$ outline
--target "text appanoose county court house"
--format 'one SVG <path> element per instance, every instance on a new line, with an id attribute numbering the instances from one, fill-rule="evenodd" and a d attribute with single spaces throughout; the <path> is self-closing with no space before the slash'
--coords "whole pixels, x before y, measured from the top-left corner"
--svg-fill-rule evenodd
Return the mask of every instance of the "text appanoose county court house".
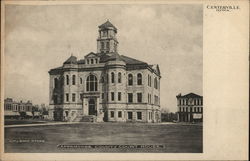
<path id="1" fill-rule="evenodd" d="M 92 52 L 88 54 L 83 59 L 77 60 L 76 56 L 71 56 L 65 61 L 61 67 L 56 68 L 49 70 L 50 78 L 50 104 L 49 115 L 50 119 L 65 121 L 95 121 L 100 122 L 104 121 L 117 122 L 160 122 L 161 118 L 160 107 L 160 71 L 158 65 L 150 65 L 146 63 L 123 55 L 119 55 L 117 50 L 118 42 L 116 38 L 117 28 L 108 21 L 99 26 L 99 36 L 97 40 L 97 53 Z"/>

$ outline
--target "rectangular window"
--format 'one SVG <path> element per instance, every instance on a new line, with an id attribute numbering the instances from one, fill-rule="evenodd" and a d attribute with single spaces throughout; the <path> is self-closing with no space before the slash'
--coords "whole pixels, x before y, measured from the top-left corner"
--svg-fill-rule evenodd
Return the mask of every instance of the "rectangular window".
<path id="1" fill-rule="evenodd" d="M 103 92 L 101 96 L 102 98 L 103 100 L 104 98 L 104 94 Z"/>
<path id="2" fill-rule="evenodd" d="M 142 93 L 137 93 L 137 102 L 140 103 L 142 102 Z"/>
<path id="3" fill-rule="evenodd" d="M 142 120 L 142 112 L 137 112 L 137 118 L 138 120 Z"/>
<path id="4" fill-rule="evenodd" d="M 114 97 L 114 92 L 111 92 L 111 101 L 114 101 L 115 95 Z"/>
<path id="5" fill-rule="evenodd" d="M 149 93 L 148 96 L 148 105 L 150 103 L 149 100 Z"/>
<path id="6" fill-rule="evenodd" d="M 128 102 L 131 103 L 133 102 L 133 93 L 128 93 Z"/>
<path id="7" fill-rule="evenodd" d="M 104 42 L 101 42 L 101 49 L 104 49 Z"/>
<path id="8" fill-rule="evenodd" d="M 150 104 L 152 104 L 152 100 L 151 102 L 152 98 L 152 96 L 151 93 L 149 99 L 150 97 Z"/>
<path id="9" fill-rule="evenodd" d="M 132 112 L 128 112 L 128 119 L 130 119 L 131 120 L 133 116 Z"/>
<path id="10" fill-rule="evenodd" d="M 83 93 L 80 93 L 79 97 L 81 101 L 82 99 L 83 101 Z"/>
<path id="11" fill-rule="evenodd" d="M 76 102 L 75 101 L 76 97 L 75 99 L 76 94 L 74 92 L 72 95 L 72 102 Z"/>
<path id="12" fill-rule="evenodd" d="M 66 102 L 70 101 L 69 100 L 69 95 L 70 94 L 66 93 Z"/>
<path id="13" fill-rule="evenodd" d="M 110 111 L 110 114 L 111 118 L 114 118 L 114 111 Z"/>
<path id="14" fill-rule="evenodd" d="M 110 48 L 109 42 L 106 42 L 106 47 L 108 51 Z"/>
<path id="15" fill-rule="evenodd" d="M 121 92 L 118 92 L 118 101 L 121 101 Z"/>
<path id="16" fill-rule="evenodd" d="M 118 118 L 121 118 L 122 116 L 122 111 L 118 111 Z"/>

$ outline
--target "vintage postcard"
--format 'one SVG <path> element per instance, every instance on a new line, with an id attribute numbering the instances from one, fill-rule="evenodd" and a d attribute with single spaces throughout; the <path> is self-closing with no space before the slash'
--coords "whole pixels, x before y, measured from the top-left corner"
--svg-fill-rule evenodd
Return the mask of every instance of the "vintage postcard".
<path id="1" fill-rule="evenodd" d="M 249 2 L 244 0 L 236 2 L 230 1 L 120 1 L 6 1 L 1 2 L 1 140 L 1 160 L 8 160 L 146 160 L 219 160 L 223 159 L 246 160 L 248 155 L 248 78 L 249 24 L 248 20 Z"/>

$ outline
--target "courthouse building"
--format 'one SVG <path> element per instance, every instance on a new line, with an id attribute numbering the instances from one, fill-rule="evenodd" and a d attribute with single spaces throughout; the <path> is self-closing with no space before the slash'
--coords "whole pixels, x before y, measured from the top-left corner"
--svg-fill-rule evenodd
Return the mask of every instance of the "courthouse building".
<path id="1" fill-rule="evenodd" d="M 199 95 L 192 93 L 188 93 L 190 94 L 183 95 L 183 96 L 180 94 L 176 96 L 177 100 L 178 112 L 178 121 L 181 122 L 202 122 L 203 118 L 203 97 Z"/>
<path id="2" fill-rule="evenodd" d="M 51 119 L 65 121 L 87 121 L 87 120 L 100 122 L 104 121 L 125 122 L 160 122 L 161 118 L 160 117 L 160 71 L 158 65 L 151 65 L 145 62 L 122 55 L 118 54 L 118 41 L 116 37 L 117 32 L 117 28 L 108 21 L 99 26 L 99 35 L 97 39 L 97 53 L 91 52 L 79 60 L 73 55 L 68 58 L 60 67 L 49 70 L 50 78 L 50 88 L 49 98 L 50 103 L 49 116 Z"/>

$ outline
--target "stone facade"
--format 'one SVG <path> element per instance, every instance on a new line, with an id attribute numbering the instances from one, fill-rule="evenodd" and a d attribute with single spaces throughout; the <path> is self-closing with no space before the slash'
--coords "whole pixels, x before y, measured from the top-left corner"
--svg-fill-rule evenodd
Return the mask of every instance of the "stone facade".
<path id="1" fill-rule="evenodd" d="M 203 120 L 203 97 L 193 93 L 189 93 L 189 94 L 183 96 L 180 94 L 175 97 L 177 97 L 178 115 L 178 121 L 181 122 L 202 122 Z"/>
<path id="2" fill-rule="evenodd" d="M 50 78 L 50 91 L 49 95 L 50 103 L 49 115 L 51 119 L 63 121 L 75 121 L 86 116 L 94 116 L 97 122 L 107 121 L 114 122 L 160 122 L 161 118 L 160 109 L 160 71 L 158 65 L 150 65 L 144 62 L 125 56 L 118 54 L 118 42 L 116 38 L 117 29 L 108 20 L 107 22 L 99 26 L 99 36 L 97 40 L 97 53 L 92 52 L 88 54 L 83 59 L 77 60 L 76 56 L 71 56 L 65 61 L 61 67 L 56 68 L 49 70 Z"/>

